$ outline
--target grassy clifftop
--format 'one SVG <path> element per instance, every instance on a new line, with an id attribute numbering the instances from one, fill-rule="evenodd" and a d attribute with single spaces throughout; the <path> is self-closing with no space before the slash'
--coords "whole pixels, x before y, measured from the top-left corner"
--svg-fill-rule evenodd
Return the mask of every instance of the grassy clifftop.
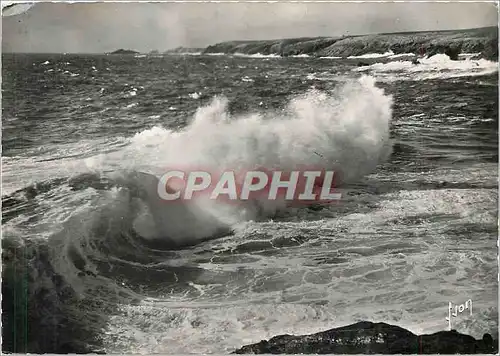
<path id="1" fill-rule="evenodd" d="M 203 53 L 224 53 L 228 54 L 241 53 L 250 55 L 259 53 L 265 55 L 273 54 L 283 56 L 287 56 L 304 54 L 321 57 L 326 56 L 337 56 L 342 57 L 357 56 L 369 53 L 384 53 L 392 50 L 395 54 L 408 53 L 423 53 L 427 54 L 448 52 L 455 53 L 481 53 L 484 58 L 496 60 L 498 56 L 498 29 L 493 27 L 475 29 L 444 31 L 389 33 L 369 35 L 334 37 L 323 37 L 252 41 L 228 41 L 209 46 L 205 49 Z"/>

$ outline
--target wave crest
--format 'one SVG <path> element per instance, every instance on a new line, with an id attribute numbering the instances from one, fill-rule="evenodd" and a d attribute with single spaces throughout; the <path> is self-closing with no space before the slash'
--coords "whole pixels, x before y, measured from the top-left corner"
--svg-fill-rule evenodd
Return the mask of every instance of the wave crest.
<path id="1" fill-rule="evenodd" d="M 230 231 L 232 226 L 242 221 L 254 219 L 260 215 L 271 216 L 284 207 L 284 203 L 279 201 L 261 201 L 229 206 L 220 201 L 200 200 L 171 204 L 161 201 L 157 193 L 157 180 L 150 177 L 163 175 L 170 169 L 189 171 L 203 167 L 211 172 L 228 170 L 241 171 L 257 168 L 261 169 L 289 171 L 305 166 L 335 171 L 337 184 L 354 181 L 371 172 L 390 155 L 392 147 L 389 137 L 389 125 L 392 113 L 392 98 L 375 86 L 375 80 L 368 75 L 344 84 L 332 92 L 322 92 L 313 90 L 292 99 L 281 112 L 256 112 L 233 116 L 228 109 L 228 100 L 223 97 L 215 97 L 209 105 L 199 108 L 191 121 L 184 129 L 177 131 L 156 127 L 137 134 L 132 138 L 129 146 L 120 152 L 108 155 L 100 161 L 126 170 L 149 172 L 152 176 L 136 180 L 145 193 L 145 201 L 151 216 L 148 223 L 140 226 L 154 226 L 154 238 L 170 238 L 177 245 L 191 244 L 224 231 Z"/>

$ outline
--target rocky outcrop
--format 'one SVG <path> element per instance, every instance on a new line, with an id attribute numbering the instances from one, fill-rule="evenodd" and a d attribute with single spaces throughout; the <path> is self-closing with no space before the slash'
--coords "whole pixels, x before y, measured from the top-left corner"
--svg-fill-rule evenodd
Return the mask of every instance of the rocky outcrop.
<path id="1" fill-rule="evenodd" d="M 369 66 L 370 64 L 371 63 L 361 61 L 357 63 L 357 65 L 358 67 Z"/>
<path id="2" fill-rule="evenodd" d="M 205 49 L 203 53 L 222 53 L 229 54 L 240 53 L 250 55 L 255 54 L 288 56 L 305 54 L 318 57 L 339 57 L 358 56 L 370 53 L 385 53 L 391 50 L 394 54 L 411 53 L 431 56 L 438 53 L 446 53 L 453 59 L 458 59 L 458 53 L 481 53 L 482 57 L 493 60 L 498 60 L 498 29 L 494 27 L 476 29 L 449 31 L 417 32 L 382 34 L 355 36 L 302 38 L 274 40 L 252 41 L 234 41 L 224 42 L 209 46 Z"/>
<path id="3" fill-rule="evenodd" d="M 137 54 L 141 53 L 136 51 L 123 49 L 119 49 L 115 51 L 114 51 L 108 54 L 119 55 L 129 55 Z"/>
<path id="4" fill-rule="evenodd" d="M 267 341 L 245 346 L 235 351 L 234 354 L 340 354 L 454 354 L 461 353 L 475 354 L 496 353 L 498 349 L 498 340 L 494 340 L 490 334 L 485 334 L 481 340 L 477 340 L 471 336 L 462 334 L 455 331 L 443 331 L 428 335 L 416 335 L 404 328 L 384 323 L 375 323 L 363 321 L 348 326 L 332 329 L 314 334 L 300 336 L 286 335 L 276 336 Z"/>

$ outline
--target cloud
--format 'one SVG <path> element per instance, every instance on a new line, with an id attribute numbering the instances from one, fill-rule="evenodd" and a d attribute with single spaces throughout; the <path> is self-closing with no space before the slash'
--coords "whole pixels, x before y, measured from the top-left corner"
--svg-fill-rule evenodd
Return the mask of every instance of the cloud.
<path id="1" fill-rule="evenodd" d="M 125 48 L 147 51 L 154 49 L 163 50 L 179 46 L 200 47 L 227 40 L 264 39 L 316 36 L 333 36 L 345 34 L 360 34 L 386 32 L 451 29 L 496 26 L 498 19 L 498 11 L 492 3 L 439 3 L 417 2 L 391 3 L 292 3 L 283 1 L 271 3 L 242 2 L 238 3 L 198 3 L 193 2 L 175 3 L 142 2 L 125 3 L 103 2 L 87 3 L 39 3 L 28 11 L 17 16 L 10 16 L 3 19 L 3 51 L 44 52 L 102 52 Z"/>

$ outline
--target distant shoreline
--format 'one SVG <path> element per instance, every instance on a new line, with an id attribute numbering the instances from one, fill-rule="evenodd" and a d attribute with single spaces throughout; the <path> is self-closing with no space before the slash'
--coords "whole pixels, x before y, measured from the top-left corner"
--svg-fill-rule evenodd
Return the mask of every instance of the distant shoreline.
<path id="1" fill-rule="evenodd" d="M 493 27 L 463 30 L 428 31 L 399 33 L 329 37 L 317 37 L 273 40 L 251 41 L 228 41 L 209 46 L 204 50 L 204 54 L 221 53 L 219 54 L 274 55 L 283 57 L 305 55 L 312 57 L 340 57 L 344 58 L 365 55 L 371 53 L 384 53 L 391 52 L 396 55 L 411 53 L 415 54 L 432 55 L 439 53 L 451 53 L 450 58 L 456 57 L 461 53 L 480 53 L 482 58 L 493 60 L 498 60 L 498 29 Z"/>
<path id="2" fill-rule="evenodd" d="M 367 54 L 392 52 L 396 55 L 412 53 L 416 55 L 421 54 L 452 53 L 458 54 L 465 53 L 480 53 L 479 57 L 491 60 L 498 61 L 498 27 L 483 27 L 471 29 L 404 32 L 339 36 L 331 37 L 325 36 L 262 40 L 248 40 L 226 41 L 203 47 L 179 47 L 161 52 L 157 50 L 142 52 L 130 49 L 119 49 L 112 52 L 98 53 L 54 53 L 2 52 L 2 54 L 73 55 L 152 55 L 193 54 L 220 54 L 231 55 L 238 54 L 288 57 L 293 56 L 326 57 L 335 57 L 344 58 L 362 56 Z"/>

